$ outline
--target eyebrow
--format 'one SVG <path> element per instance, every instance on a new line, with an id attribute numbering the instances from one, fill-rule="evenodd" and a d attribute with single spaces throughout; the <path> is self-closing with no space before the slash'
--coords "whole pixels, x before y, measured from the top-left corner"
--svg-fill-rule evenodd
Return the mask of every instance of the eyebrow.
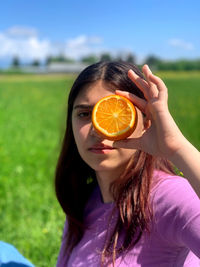
<path id="1" fill-rule="evenodd" d="M 75 106 L 74 105 L 73 109 L 93 109 L 94 106 L 90 105 L 82 104 L 80 104 Z"/>

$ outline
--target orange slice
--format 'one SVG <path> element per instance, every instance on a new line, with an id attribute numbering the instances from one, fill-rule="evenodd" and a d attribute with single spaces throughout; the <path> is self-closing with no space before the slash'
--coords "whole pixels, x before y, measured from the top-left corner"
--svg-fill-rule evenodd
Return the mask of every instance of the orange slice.
<path id="1" fill-rule="evenodd" d="M 93 109 L 92 116 L 92 122 L 95 129 L 100 135 L 107 139 L 112 140 L 118 140 L 127 138 L 134 131 L 136 124 L 137 117 L 136 110 L 134 106 L 131 101 L 124 97 L 117 95 L 111 95 L 103 98 L 99 100 L 96 104 Z"/>

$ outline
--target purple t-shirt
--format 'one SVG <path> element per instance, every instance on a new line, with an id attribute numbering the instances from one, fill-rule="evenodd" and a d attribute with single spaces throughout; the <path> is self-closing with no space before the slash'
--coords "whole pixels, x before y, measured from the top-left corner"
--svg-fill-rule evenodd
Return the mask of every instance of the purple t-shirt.
<path id="1" fill-rule="evenodd" d="M 171 176 L 162 172 L 155 172 L 154 179 L 154 185 L 151 191 L 151 202 L 153 206 L 153 219 L 150 225 L 150 233 L 144 232 L 139 242 L 130 250 L 124 255 L 119 256 L 116 260 L 115 265 L 117 267 L 133 266 L 136 267 L 140 266 L 145 267 L 188 267 L 199 266 L 200 262 L 200 200 L 186 179 L 178 176 Z M 63 241 L 62 243 L 57 265 L 57 267 L 90 267 L 101 266 L 101 252 L 104 246 L 108 225 L 113 226 L 112 220 L 116 219 L 117 215 L 112 217 L 111 224 L 109 220 L 114 206 L 113 202 L 106 204 L 102 202 L 100 190 L 96 187 L 87 205 L 85 211 L 85 221 L 88 227 L 84 234 L 83 238 L 73 250 L 70 256 L 68 263 L 66 263 L 66 254 L 64 250 Z M 67 230 L 67 222 L 65 225 L 64 236 Z"/>

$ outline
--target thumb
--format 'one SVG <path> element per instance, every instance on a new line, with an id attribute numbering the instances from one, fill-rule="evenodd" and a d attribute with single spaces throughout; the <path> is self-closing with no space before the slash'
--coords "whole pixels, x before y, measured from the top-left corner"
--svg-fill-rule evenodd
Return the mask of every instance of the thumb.
<path id="1" fill-rule="evenodd" d="M 136 149 L 141 150 L 141 137 L 137 138 L 129 138 L 121 140 L 115 141 L 113 143 L 113 147 L 116 148 L 121 148 L 132 149 Z"/>

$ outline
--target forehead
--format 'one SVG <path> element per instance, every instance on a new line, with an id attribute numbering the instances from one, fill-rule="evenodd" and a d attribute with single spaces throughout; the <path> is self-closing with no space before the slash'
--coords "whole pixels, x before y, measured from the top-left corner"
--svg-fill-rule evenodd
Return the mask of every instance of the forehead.
<path id="1" fill-rule="evenodd" d="M 76 98 L 74 103 L 74 107 L 76 105 L 82 104 L 95 105 L 97 101 L 101 99 L 102 97 L 107 96 L 113 94 L 115 94 L 115 90 L 118 88 L 115 88 L 110 84 L 100 80 L 101 81 L 98 81 L 82 88 L 80 92 Z"/>

